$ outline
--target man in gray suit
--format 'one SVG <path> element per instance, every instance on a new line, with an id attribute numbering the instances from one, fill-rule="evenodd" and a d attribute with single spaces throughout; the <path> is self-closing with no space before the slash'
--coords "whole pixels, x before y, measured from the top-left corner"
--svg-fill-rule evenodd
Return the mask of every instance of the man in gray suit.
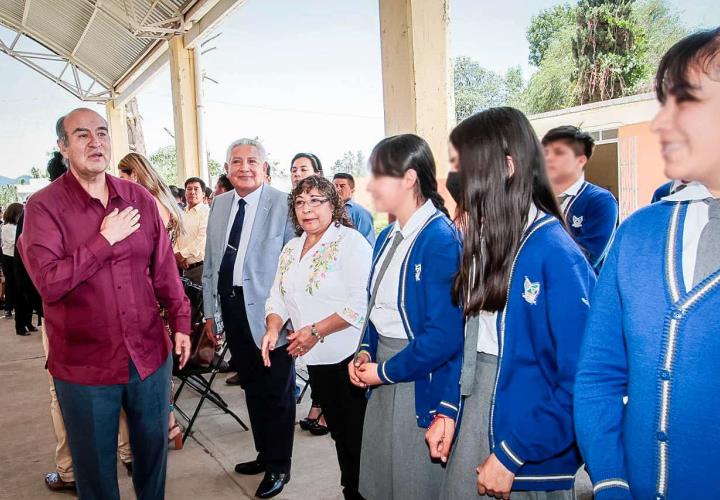
<path id="1" fill-rule="evenodd" d="M 205 334 L 214 339 L 216 312 L 222 315 L 225 333 L 232 356 L 232 363 L 245 394 L 257 455 L 256 459 L 236 465 L 235 471 L 243 475 L 266 473 L 255 495 L 260 498 L 269 498 L 278 494 L 289 480 L 295 421 L 294 387 L 295 383 L 294 362 L 286 350 L 286 339 L 281 337 L 272 355 L 272 367 L 264 367 L 260 350 L 261 340 L 265 332 L 265 303 L 273 283 L 281 251 L 287 241 L 295 236 L 288 208 L 287 195 L 265 184 L 266 158 L 264 147 L 258 140 L 241 139 L 231 144 L 227 153 L 226 172 L 234 190 L 216 196 L 211 207 L 208 223 L 203 278 Z"/>

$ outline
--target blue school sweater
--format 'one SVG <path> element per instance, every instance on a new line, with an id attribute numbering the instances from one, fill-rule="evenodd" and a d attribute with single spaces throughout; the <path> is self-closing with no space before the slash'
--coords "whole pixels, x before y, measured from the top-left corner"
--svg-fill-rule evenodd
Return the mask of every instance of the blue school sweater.
<path id="1" fill-rule="evenodd" d="M 580 189 L 577 195 L 572 198 L 565 208 L 564 213 L 568 227 L 576 241 L 585 252 L 590 263 L 598 274 L 611 245 L 619 220 L 618 203 L 610 192 L 586 181 Z"/>
<path id="2" fill-rule="evenodd" d="M 652 196 L 651 203 L 655 203 L 659 201 L 663 198 L 672 194 L 672 190 L 674 181 L 669 181 L 656 189 Z"/>
<path id="3" fill-rule="evenodd" d="M 682 273 L 682 247 L 684 223 L 688 202 L 663 202 L 639 210 L 621 226 L 598 283 L 581 356 L 575 392 L 576 429 L 579 443 L 594 484 L 596 499 L 720 499 L 720 483 L 715 476 L 720 447 L 719 429 L 720 407 L 720 270 L 687 292 Z"/>
<path id="4" fill-rule="evenodd" d="M 576 367 L 586 319 L 590 308 L 589 300 L 596 281 L 595 273 L 578 247 L 556 218 L 545 213 L 526 229 L 512 268 L 506 306 L 498 315 L 499 360 L 490 418 L 490 448 L 499 460 L 516 475 L 512 490 L 559 490 L 572 488 L 575 474 L 582 462 L 575 440 L 572 403 Z"/>
<path id="5" fill-rule="evenodd" d="M 460 238 L 454 224 L 438 210 L 420 230 L 402 264 L 398 293 L 398 307 L 409 343 L 407 347 L 388 360 L 379 365 L 378 374 L 384 384 L 407 382 L 415 382 L 416 421 L 419 427 L 427 428 L 437 412 L 457 420 L 460 404 L 460 374 L 462 363 L 464 332 L 464 320 L 462 308 L 453 304 L 452 289 L 454 278 L 460 265 L 461 251 Z M 375 361 L 379 334 L 371 321 L 367 326 L 359 347 L 359 352 L 365 352 Z M 375 248 L 370 283 L 375 272 L 378 258 L 382 255 L 393 225 L 380 232 Z"/>

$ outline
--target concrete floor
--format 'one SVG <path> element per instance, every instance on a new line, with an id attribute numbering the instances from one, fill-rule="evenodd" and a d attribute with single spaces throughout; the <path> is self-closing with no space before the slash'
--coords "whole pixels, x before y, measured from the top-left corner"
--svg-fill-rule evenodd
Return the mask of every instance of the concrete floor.
<path id="1" fill-rule="evenodd" d="M 0 402 L 0 499 L 51 499 L 72 498 L 70 494 L 52 493 L 45 486 L 43 480 L 45 474 L 54 470 L 54 455 L 55 441 L 49 411 L 48 381 L 44 367 L 45 360 L 39 333 L 26 337 L 15 336 L 14 321 L 0 318 Z M 244 477 L 233 472 L 235 463 L 253 459 L 255 455 L 251 432 L 243 430 L 233 419 L 207 404 L 196 421 L 193 434 L 187 441 L 183 450 L 169 452 L 166 497 L 177 500 L 215 500 L 252 498 L 262 476 Z M 336 456 L 330 436 L 313 437 L 297 428 L 294 449 L 292 479 L 278 499 L 337 500 L 342 498 Z M 242 389 L 224 384 L 225 375 L 221 375 L 214 385 L 217 390 L 243 420 L 249 422 Z M 118 471 L 122 499 L 134 499 L 131 481 L 122 467 Z M 185 391 L 178 404 L 185 409 L 192 408 L 197 398 L 189 391 Z M 587 477 L 582 477 L 578 498 L 589 499 Z M 310 399 L 306 395 L 296 414 L 301 418 L 307 414 Z"/>

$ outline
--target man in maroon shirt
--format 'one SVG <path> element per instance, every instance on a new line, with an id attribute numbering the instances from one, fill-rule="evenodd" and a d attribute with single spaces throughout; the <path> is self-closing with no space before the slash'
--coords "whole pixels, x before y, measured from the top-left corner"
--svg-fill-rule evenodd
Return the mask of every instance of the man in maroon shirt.
<path id="1" fill-rule="evenodd" d="M 167 310 L 181 367 L 190 354 L 190 309 L 176 270 L 172 248 L 153 198 L 142 187 L 105 174 L 110 159 L 110 143 L 106 121 L 90 109 L 76 109 L 57 122 L 58 146 L 70 169 L 66 174 L 31 197 L 25 211 L 25 229 L 17 245 L 43 301 L 49 345 L 48 368 L 54 379 L 74 463 L 78 496 L 83 499 L 119 500 L 115 456 L 120 408 L 127 412 L 131 446 L 134 456 L 133 481 L 138 499 L 164 499 L 171 370 L 171 344 L 161 318 L 158 303 Z"/>

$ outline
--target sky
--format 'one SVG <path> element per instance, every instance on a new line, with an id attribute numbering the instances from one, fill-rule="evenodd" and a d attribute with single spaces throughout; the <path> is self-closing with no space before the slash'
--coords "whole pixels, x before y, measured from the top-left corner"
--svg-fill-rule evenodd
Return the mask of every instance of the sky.
<path id="1" fill-rule="evenodd" d="M 227 145 L 238 137 L 261 137 L 272 159 L 286 168 L 295 152 L 316 152 L 327 169 L 347 150 L 364 150 L 366 158 L 373 145 L 383 137 L 383 108 L 379 24 L 377 0 L 338 1 L 334 0 L 249 0 L 222 23 L 215 33 L 222 33 L 204 48 L 217 47 L 203 55 L 200 62 L 206 75 L 219 83 L 204 81 L 205 128 L 206 146 L 212 158 L 223 162 Z M 49 80 L 4 54 L 0 56 L 0 175 L 14 177 L 28 173 L 33 165 L 43 169 L 55 141 L 54 126 L 56 118 L 82 103 Z M 527 78 L 532 73 L 525 34 L 532 15 L 559 2 L 552 0 L 451 0 L 451 57 L 468 56 L 478 60 L 482 66 L 501 72 L 519 64 Z M 174 143 L 165 129 L 173 130 L 169 72 L 166 68 L 137 95 L 148 152 Z M 690 27 L 720 25 L 720 3 L 715 0 L 669 0 L 681 13 L 683 21 Z M 0 28 L 0 38 L 6 40 L 8 32 Z M 96 106 L 102 114 L 105 107 Z"/>

